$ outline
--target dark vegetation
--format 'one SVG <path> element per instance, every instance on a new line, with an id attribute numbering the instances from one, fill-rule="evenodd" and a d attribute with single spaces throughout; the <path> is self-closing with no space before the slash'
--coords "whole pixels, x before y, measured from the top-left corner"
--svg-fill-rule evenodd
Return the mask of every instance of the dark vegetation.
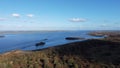
<path id="1" fill-rule="evenodd" d="M 14 51 L 10 52 L 0 55 L 0 68 L 120 68 L 120 42 L 119 38 L 120 38 L 119 34 L 114 34 L 114 36 L 111 32 L 110 35 L 108 32 L 108 37 L 107 37 L 103 39 L 92 39 L 80 42 L 71 43 L 59 46 L 49 48 L 40 50 L 28 51 Z"/>

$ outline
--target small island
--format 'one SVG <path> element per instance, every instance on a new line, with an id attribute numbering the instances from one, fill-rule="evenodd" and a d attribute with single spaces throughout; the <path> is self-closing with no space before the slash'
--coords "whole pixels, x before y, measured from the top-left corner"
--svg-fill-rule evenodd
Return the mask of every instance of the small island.
<path id="1" fill-rule="evenodd" d="M 45 42 L 39 42 L 38 44 L 37 42 L 35 46 L 40 46 L 45 45 Z"/>
<path id="2" fill-rule="evenodd" d="M 0 38 L 6 37 L 4 35 L 0 35 Z"/>
<path id="3" fill-rule="evenodd" d="M 67 37 L 64 39 L 69 40 L 82 40 L 86 38 L 76 37 Z"/>

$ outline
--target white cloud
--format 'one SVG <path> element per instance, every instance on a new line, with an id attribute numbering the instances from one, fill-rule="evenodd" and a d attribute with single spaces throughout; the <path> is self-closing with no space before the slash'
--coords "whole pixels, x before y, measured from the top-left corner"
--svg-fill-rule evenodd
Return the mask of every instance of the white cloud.
<path id="1" fill-rule="evenodd" d="M 73 18 L 69 19 L 69 21 L 74 22 L 86 22 L 87 20 L 88 19 L 80 18 Z"/>
<path id="2" fill-rule="evenodd" d="M 106 24 L 101 24 L 101 27 L 106 27 L 108 25 Z"/>
<path id="3" fill-rule="evenodd" d="M 0 21 L 5 21 L 7 19 L 5 18 L 0 18 Z"/>
<path id="4" fill-rule="evenodd" d="M 13 12 L 12 16 L 18 18 L 20 17 L 20 14 L 14 13 Z"/>
<path id="5" fill-rule="evenodd" d="M 31 18 L 35 15 L 32 14 L 28 14 L 27 16 Z"/>

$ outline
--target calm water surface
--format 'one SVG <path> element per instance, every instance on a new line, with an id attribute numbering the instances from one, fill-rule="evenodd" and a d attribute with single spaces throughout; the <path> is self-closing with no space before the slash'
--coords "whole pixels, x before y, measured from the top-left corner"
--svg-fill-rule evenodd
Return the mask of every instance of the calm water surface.
<path id="1" fill-rule="evenodd" d="M 65 40 L 65 38 L 70 36 L 77 37 L 81 37 L 86 39 L 95 38 L 99 38 L 97 37 L 90 36 L 87 34 L 91 31 L 42 31 L 40 32 L 39 30 L 39 32 L 19 33 L 11 34 L 7 33 L 9 34 L 4 34 L 5 36 L 4 38 L 0 38 L 0 53 L 1 53 L 13 50 L 29 50 L 40 49 L 49 47 L 59 45 L 68 43 L 78 41 L 82 41 L 80 40 Z M 42 41 L 44 40 L 44 42 L 45 42 L 47 43 L 43 46 L 36 47 L 35 44 L 41 41 Z M 45 40 L 43 39 L 47 39 L 48 40 Z"/>

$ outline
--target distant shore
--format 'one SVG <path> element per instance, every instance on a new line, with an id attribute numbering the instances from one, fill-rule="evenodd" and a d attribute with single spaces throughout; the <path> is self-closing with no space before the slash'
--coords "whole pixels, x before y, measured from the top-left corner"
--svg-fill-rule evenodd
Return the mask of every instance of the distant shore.
<path id="1" fill-rule="evenodd" d="M 0 31 L 0 34 L 15 34 L 24 33 L 28 33 L 41 32 L 53 32 L 66 31 L 85 31 L 98 32 L 120 32 L 120 30 L 32 30 L 34 31 L 30 30 L 21 30 L 17 31 Z"/>
<path id="2" fill-rule="evenodd" d="M 0 31 L 0 34 L 13 34 L 24 33 L 28 33 L 41 32 L 55 32 L 68 31 L 76 31 L 76 30 L 32 30 L 34 31 L 30 30 L 25 30 L 27 31 L 22 30 L 20 31 Z M 77 32 L 78 31 L 80 30 L 77 30 Z"/>

